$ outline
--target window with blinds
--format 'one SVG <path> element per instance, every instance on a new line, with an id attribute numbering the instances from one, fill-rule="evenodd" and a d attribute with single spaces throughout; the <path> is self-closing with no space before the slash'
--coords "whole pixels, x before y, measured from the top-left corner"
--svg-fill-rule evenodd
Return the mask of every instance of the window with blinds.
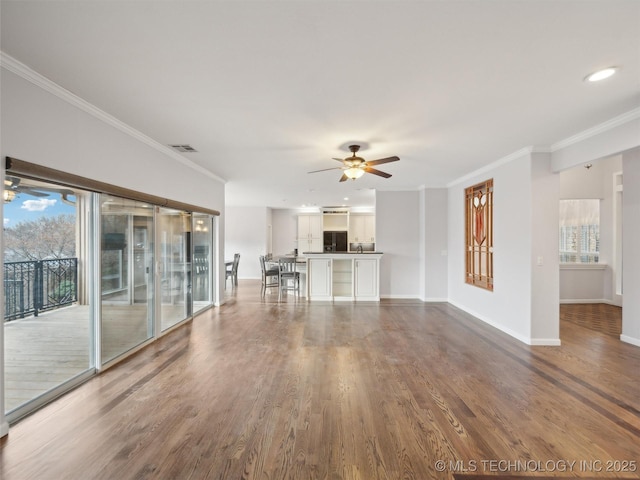
<path id="1" fill-rule="evenodd" d="M 569 200 L 560 200 L 559 207 L 559 256 L 560 263 L 599 263 L 600 223 L 600 199 L 571 199 Z"/>

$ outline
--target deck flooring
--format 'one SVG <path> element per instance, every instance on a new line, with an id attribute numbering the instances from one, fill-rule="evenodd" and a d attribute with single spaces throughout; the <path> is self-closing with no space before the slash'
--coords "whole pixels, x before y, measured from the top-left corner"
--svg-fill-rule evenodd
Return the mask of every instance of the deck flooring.
<path id="1" fill-rule="evenodd" d="M 450 305 L 406 300 L 390 300 L 369 304 L 308 303 L 290 298 L 280 304 L 269 294 L 261 300 L 259 282 L 240 282 L 224 306 L 210 310 L 13 426 L 8 437 L 0 441 L 0 476 L 3 480 L 106 479 L 451 479 L 460 474 L 617 478 L 637 478 L 640 458 L 640 348 L 568 321 L 561 325 L 562 347 L 529 347 Z M 562 461 L 575 462 L 571 470 L 549 472 Z M 513 466 L 508 470 L 490 470 L 499 463 Z"/>
<path id="2" fill-rule="evenodd" d="M 90 307 L 85 305 L 73 305 L 42 313 L 37 317 L 32 316 L 7 322 L 5 328 L 5 409 L 9 411 L 45 393 L 80 374 L 93 368 L 90 326 Z M 102 354 L 104 362 L 110 360 L 142 343 L 150 337 L 149 326 L 147 320 L 147 308 L 143 305 L 128 305 L 110 304 L 103 306 Z M 163 305 L 163 311 L 171 319 L 181 318 L 183 305 Z M 165 322 L 163 328 L 170 326 L 170 322 Z"/>

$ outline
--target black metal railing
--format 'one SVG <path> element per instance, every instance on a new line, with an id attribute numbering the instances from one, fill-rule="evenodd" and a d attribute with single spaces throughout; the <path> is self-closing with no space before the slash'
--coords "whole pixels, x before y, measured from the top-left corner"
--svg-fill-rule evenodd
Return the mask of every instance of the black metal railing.
<path id="1" fill-rule="evenodd" d="M 5 320 L 7 321 L 31 315 L 37 316 L 39 312 L 70 304 L 77 301 L 78 258 L 64 258 L 51 260 L 12 262 L 4 263 Z"/>

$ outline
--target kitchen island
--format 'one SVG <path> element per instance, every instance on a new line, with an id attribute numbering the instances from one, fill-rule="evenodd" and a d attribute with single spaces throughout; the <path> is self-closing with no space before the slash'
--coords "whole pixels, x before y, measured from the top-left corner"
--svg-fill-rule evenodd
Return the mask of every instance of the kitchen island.
<path id="1" fill-rule="evenodd" d="M 308 300 L 313 301 L 380 301 L 379 284 L 380 260 L 383 254 L 382 252 L 365 252 L 361 253 L 349 252 L 329 252 L 325 253 L 306 252 L 302 253 L 307 259 L 307 286 Z"/>

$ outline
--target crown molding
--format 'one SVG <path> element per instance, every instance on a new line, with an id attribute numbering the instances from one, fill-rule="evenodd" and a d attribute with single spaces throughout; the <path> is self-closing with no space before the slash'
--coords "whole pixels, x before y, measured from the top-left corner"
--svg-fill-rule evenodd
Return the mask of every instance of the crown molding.
<path id="1" fill-rule="evenodd" d="M 544 148 L 529 146 L 523 148 L 482 167 L 446 184 L 447 189 L 454 186 L 467 181 L 475 177 L 488 172 L 498 167 L 517 159 L 531 154 L 532 153 L 545 153 Z"/>
<path id="2" fill-rule="evenodd" d="M 640 108 L 636 108 L 626 113 L 613 118 L 605 122 L 583 131 L 577 134 L 555 143 L 548 147 L 531 146 L 523 148 L 485 166 L 448 183 L 446 186 L 448 188 L 459 184 L 523 156 L 535 153 L 546 153 L 551 154 L 557 151 L 627 123 L 640 118 Z"/>
<path id="3" fill-rule="evenodd" d="M 143 143 L 161 153 L 196 171 L 224 184 L 228 182 L 210 171 L 179 154 L 173 150 L 121 121 L 86 101 L 47 78 L 33 70 L 29 67 L 3 52 L 0 52 L 0 66 L 74 106 L 116 129 Z"/>
<path id="4" fill-rule="evenodd" d="M 554 152 L 580 142 L 634 120 L 640 118 L 640 108 L 636 108 L 628 112 L 613 118 L 605 122 L 590 128 L 570 137 L 559 141 L 551 145 L 550 151 Z"/>

